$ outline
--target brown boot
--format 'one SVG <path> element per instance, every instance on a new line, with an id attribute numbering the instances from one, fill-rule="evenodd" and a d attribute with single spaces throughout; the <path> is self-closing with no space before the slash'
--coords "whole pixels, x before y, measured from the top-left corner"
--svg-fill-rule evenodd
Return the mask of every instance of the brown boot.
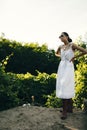
<path id="1" fill-rule="evenodd" d="M 61 119 L 64 120 L 67 118 L 67 99 L 63 99 L 63 110 L 62 114 Z"/>
<path id="2" fill-rule="evenodd" d="M 68 105 L 67 112 L 72 113 L 73 113 L 73 103 L 72 99 L 68 99 Z"/>

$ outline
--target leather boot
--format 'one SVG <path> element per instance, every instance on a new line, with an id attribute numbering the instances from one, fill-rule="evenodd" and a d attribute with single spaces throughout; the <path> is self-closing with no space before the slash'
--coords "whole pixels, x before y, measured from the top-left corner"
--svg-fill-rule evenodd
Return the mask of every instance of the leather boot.
<path id="1" fill-rule="evenodd" d="M 63 119 L 63 120 L 67 118 L 67 105 L 68 101 L 67 103 L 68 100 L 67 99 L 63 99 L 63 110 L 62 114 L 61 119 Z"/>
<path id="2" fill-rule="evenodd" d="M 67 112 L 72 113 L 73 113 L 73 103 L 72 99 L 68 99 L 68 105 Z"/>

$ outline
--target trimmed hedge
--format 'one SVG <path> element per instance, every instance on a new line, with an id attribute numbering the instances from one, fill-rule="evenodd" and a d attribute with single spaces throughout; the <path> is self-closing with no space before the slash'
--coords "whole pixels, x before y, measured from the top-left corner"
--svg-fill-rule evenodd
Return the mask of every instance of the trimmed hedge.
<path id="1" fill-rule="evenodd" d="M 0 110 L 6 109 L 20 105 L 24 104 L 25 103 L 32 103 L 32 98 L 30 97 L 34 96 L 35 98 L 35 99 L 34 103 L 38 105 L 42 105 L 44 106 L 46 102 L 47 98 L 46 99 L 46 95 L 50 95 L 55 89 L 56 74 L 51 74 L 51 75 L 44 73 L 40 73 L 39 71 L 37 76 L 36 76 L 29 74 L 31 73 L 23 74 L 17 74 L 9 73 L 5 73 L 3 69 L 1 67 L 0 72 L 0 82 L 1 80 L 0 89 Z"/>

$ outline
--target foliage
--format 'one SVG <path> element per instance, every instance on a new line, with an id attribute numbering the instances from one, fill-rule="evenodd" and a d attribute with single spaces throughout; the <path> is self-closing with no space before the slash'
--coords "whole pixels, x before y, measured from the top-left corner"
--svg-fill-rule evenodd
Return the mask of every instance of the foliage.
<path id="1" fill-rule="evenodd" d="M 23 100 L 20 101 L 26 102 L 26 101 L 31 103 L 32 101 L 31 97 L 34 96 L 35 98 L 35 103 L 37 103 L 41 105 L 44 105 L 46 101 L 45 97 L 43 96 L 46 95 L 50 94 L 54 91 L 52 90 L 55 90 L 55 74 L 47 75 L 49 74 L 43 73 L 38 72 L 38 75 L 36 76 L 31 75 L 30 74 L 29 73 L 26 75 L 27 77 L 25 80 L 25 77 L 22 81 L 23 86 L 20 86 L 19 90 L 19 94 L 18 97 Z M 31 76 L 28 77 L 28 74 L 29 75 Z"/>
<path id="2" fill-rule="evenodd" d="M 5 73 L 3 65 L 2 64 L 0 71 L 0 82 L 1 80 L 0 88 L 0 110 L 6 109 L 20 105 L 24 104 L 25 103 L 32 103 L 32 101 L 31 97 L 34 96 L 35 98 L 35 102 L 33 103 L 36 103 L 40 105 L 45 105 L 46 101 L 46 95 L 51 94 L 55 89 L 55 79 L 56 75 L 54 74 L 48 75 L 50 74 L 44 73 L 40 73 L 38 70 L 37 73 L 38 73 L 37 76 L 31 75 L 30 73 L 22 74 L 14 74 L 10 72 L 9 73 Z"/>
<path id="3" fill-rule="evenodd" d="M 55 108 L 63 106 L 62 105 L 61 99 L 57 98 L 55 94 L 55 90 L 51 95 L 47 95 L 47 101 L 45 105 L 48 107 L 52 107 Z"/>
<path id="4" fill-rule="evenodd" d="M 1 38 L 0 43 L 0 61 L 1 61 L 8 55 L 13 54 L 13 56 L 11 56 L 9 60 L 7 66 L 6 64 L 5 71 L 7 72 L 20 73 L 24 73 L 24 74 L 28 72 L 29 72 L 34 75 L 38 74 L 37 73 L 36 70 L 40 71 L 41 72 L 45 72 L 49 74 L 54 73 L 56 73 L 58 64 L 59 63 L 59 59 L 56 57 L 55 56 L 55 51 L 53 50 L 49 50 L 46 44 L 44 44 L 41 46 L 40 47 L 38 43 L 21 43 L 7 39 L 3 38 Z"/>
<path id="5" fill-rule="evenodd" d="M 81 104 L 83 104 L 83 101 L 86 97 L 87 99 L 87 61 L 83 62 L 81 62 L 77 65 L 77 69 L 75 73 L 76 88 L 76 95 L 74 99 L 75 104 L 77 107 L 81 107 Z"/>
<path id="6" fill-rule="evenodd" d="M 8 60 L 8 56 L 5 61 L 4 59 L 2 63 L 0 63 L 1 67 L 0 65 L 0 83 L 1 81 L 0 86 L 0 110 L 6 109 L 16 106 L 18 106 L 19 102 L 19 100 L 17 96 L 18 91 L 17 90 L 16 88 L 14 92 L 13 88 L 14 89 L 13 87 L 14 85 L 14 80 L 16 80 L 17 79 L 15 74 L 10 74 L 10 75 L 5 73 L 4 68 L 5 70 L 5 66 L 7 62 L 6 60 Z M 18 84 L 17 81 L 16 84 Z"/>

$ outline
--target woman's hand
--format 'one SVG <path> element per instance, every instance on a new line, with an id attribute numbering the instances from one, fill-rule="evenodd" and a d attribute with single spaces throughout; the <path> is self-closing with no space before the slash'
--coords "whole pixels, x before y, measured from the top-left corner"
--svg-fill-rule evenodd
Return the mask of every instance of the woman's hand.
<path id="1" fill-rule="evenodd" d="M 74 62 L 75 57 L 73 57 L 70 61 L 70 62 Z"/>

